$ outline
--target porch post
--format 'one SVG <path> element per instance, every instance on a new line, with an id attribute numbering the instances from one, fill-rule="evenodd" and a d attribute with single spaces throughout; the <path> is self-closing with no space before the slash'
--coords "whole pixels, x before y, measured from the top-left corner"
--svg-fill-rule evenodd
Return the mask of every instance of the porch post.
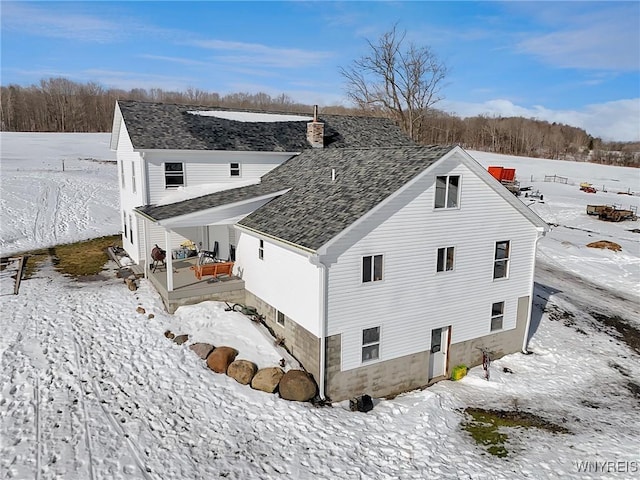
<path id="1" fill-rule="evenodd" d="M 167 291 L 169 292 L 173 291 L 173 278 L 172 257 L 170 237 L 170 230 L 165 229 L 165 240 L 166 262 L 167 286 Z"/>

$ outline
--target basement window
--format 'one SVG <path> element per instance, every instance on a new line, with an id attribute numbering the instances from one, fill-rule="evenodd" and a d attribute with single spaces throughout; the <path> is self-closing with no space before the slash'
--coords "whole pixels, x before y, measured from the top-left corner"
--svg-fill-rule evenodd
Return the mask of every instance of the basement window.
<path id="1" fill-rule="evenodd" d="M 451 175 L 449 176 L 436 176 L 435 208 L 459 208 L 459 195 L 460 175 Z"/>
<path id="2" fill-rule="evenodd" d="M 179 162 L 165 162 L 165 186 L 167 189 L 181 187 L 179 186 L 184 186 L 184 172 L 183 163 Z"/>
<path id="3" fill-rule="evenodd" d="M 438 248 L 437 253 L 437 272 L 453 271 L 454 265 L 454 247 L 447 247 L 445 248 Z"/>
<path id="4" fill-rule="evenodd" d="M 230 176 L 233 177 L 240 177 L 241 175 L 240 167 L 240 163 L 230 163 Z"/>
<path id="5" fill-rule="evenodd" d="M 492 304 L 491 323 L 491 331 L 501 330 L 503 328 L 504 308 L 504 302 L 497 302 Z"/>
<path id="6" fill-rule="evenodd" d="M 365 329 L 364 328 L 362 336 L 362 362 L 365 362 L 373 360 L 377 360 L 379 358 L 380 336 L 380 327 L 375 327 L 371 328 Z"/>
<path id="7" fill-rule="evenodd" d="M 371 256 L 364 256 L 362 264 L 362 282 L 365 283 L 382 280 L 383 260 L 383 255 L 375 255 Z"/>

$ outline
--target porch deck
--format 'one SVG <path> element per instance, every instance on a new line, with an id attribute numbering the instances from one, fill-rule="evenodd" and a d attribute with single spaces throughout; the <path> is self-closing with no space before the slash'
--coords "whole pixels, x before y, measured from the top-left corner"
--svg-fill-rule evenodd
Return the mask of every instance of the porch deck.
<path id="1" fill-rule="evenodd" d="M 195 273 L 190 267 L 196 265 L 197 257 L 173 261 L 173 289 L 170 293 L 167 289 L 167 269 L 163 266 L 158 267 L 155 272 L 149 271 L 149 279 L 159 293 L 169 313 L 173 313 L 180 306 L 194 304 L 208 300 L 226 301 L 232 303 L 244 303 L 244 282 L 241 278 L 234 276 L 220 276 L 215 279 L 211 277 L 203 277 L 200 281 L 195 277 Z"/>

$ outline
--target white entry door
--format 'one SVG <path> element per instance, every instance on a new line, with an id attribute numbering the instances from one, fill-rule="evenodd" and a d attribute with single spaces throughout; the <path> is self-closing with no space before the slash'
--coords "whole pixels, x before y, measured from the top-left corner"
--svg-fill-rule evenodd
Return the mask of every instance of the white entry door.
<path id="1" fill-rule="evenodd" d="M 431 347 L 429 365 L 429 380 L 446 374 L 446 369 L 448 350 L 448 341 L 449 327 L 432 329 L 431 340 Z"/>

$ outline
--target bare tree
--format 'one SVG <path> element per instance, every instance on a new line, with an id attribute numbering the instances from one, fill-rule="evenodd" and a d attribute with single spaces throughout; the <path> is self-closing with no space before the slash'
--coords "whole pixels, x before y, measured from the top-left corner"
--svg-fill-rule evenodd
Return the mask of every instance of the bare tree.
<path id="1" fill-rule="evenodd" d="M 346 80 L 346 94 L 362 110 L 379 111 L 394 118 L 414 141 L 419 138 L 422 122 L 429 109 L 441 99 L 440 90 L 447 73 L 447 67 L 428 46 L 417 46 L 410 42 L 405 43 L 406 31 L 399 32 L 395 24 L 392 29 L 382 35 L 376 44 L 368 40 L 369 53 L 361 58 L 354 61 L 350 67 L 340 69 L 340 73 Z"/>

